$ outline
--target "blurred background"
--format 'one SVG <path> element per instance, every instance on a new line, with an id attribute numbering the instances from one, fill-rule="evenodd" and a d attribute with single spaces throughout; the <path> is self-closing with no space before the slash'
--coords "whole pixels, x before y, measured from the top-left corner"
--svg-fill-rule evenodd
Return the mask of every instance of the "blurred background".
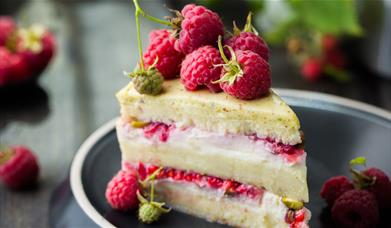
<path id="1" fill-rule="evenodd" d="M 129 78 L 123 75 L 123 71 L 131 71 L 137 62 L 138 57 L 133 7 L 131 1 L 119 0 L 0 0 L 0 15 L 12 16 L 21 27 L 33 24 L 42 24 L 51 30 L 56 40 L 56 53 L 37 81 L 0 87 L 0 143 L 9 144 L 25 144 L 32 148 L 39 157 L 42 169 L 41 182 L 37 190 L 13 193 L 0 188 L 0 228 L 12 224 L 18 227 L 47 227 L 48 204 L 51 193 L 68 174 L 69 165 L 76 150 L 89 134 L 101 125 L 119 114 L 119 107 L 113 94 L 129 82 Z M 317 1 L 225 0 L 197 0 L 193 1 L 171 0 L 139 0 L 145 11 L 159 18 L 169 15 L 169 8 L 180 9 L 189 2 L 205 5 L 219 13 L 228 29 L 231 30 L 233 19 L 241 28 L 249 11 L 254 13 L 253 22 L 260 35 L 269 42 L 273 87 L 317 91 L 336 95 L 361 101 L 391 111 L 391 1 L 385 0 L 368 1 L 322 0 Z M 141 22 L 143 43 L 146 47 L 149 31 L 160 26 L 143 18 Z"/>

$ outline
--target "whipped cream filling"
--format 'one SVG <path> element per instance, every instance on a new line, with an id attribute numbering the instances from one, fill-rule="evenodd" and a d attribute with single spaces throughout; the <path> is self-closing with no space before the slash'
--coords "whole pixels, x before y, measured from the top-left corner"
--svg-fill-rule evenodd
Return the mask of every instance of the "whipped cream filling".
<path id="1" fill-rule="evenodd" d="M 275 163 L 276 166 L 297 165 L 305 165 L 306 155 L 303 149 L 290 146 L 288 152 L 282 151 L 285 150 L 284 145 L 278 145 L 265 139 L 261 139 L 254 136 L 239 135 L 217 132 L 211 132 L 199 129 L 195 127 L 184 127 L 179 125 L 165 125 L 164 129 L 153 129 L 155 132 L 146 131 L 146 128 L 133 128 L 129 122 L 122 121 L 123 132 L 120 133 L 130 140 L 136 140 L 141 143 L 158 145 L 162 143 L 171 144 L 184 148 L 189 147 L 197 148 L 203 152 L 208 153 L 224 153 L 233 157 L 246 155 L 244 156 L 250 160 L 256 159 Z"/>

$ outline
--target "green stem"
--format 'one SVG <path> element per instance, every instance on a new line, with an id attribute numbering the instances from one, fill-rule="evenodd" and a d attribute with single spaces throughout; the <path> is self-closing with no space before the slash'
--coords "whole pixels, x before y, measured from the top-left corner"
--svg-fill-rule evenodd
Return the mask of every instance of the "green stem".
<path id="1" fill-rule="evenodd" d="M 218 38 L 218 45 L 219 51 L 221 55 L 221 56 L 226 64 L 227 63 L 229 62 L 229 61 L 225 55 L 224 52 L 222 44 L 222 38 L 221 34 Z"/>
<path id="2" fill-rule="evenodd" d="M 150 15 L 149 15 L 143 11 L 141 7 L 139 5 L 138 0 L 133 0 L 136 8 L 136 12 L 138 10 L 141 15 L 146 18 L 157 23 L 169 26 L 172 26 L 172 23 L 168 21 L 159 19 Z"/>
<path id="3" fill-rule="evenodd" d="M 144 63 L 142 49 L 142 44 L 141 40 L 140 27 L 139 18 L 140 8 L 138 6 L 137 0 L 133 0 L 134 3 L 136 8 L 135 13 L 135 17 L 137 32 L 137 37 L 138 47 L 140 62 L 140 67 L 141 71 L 144 71 Z"/>
<path id="4" fill-rule="evenodd" d="M 150 198 L 150 202 L 153 202 L 154 200 L 154 181 L 152 181 L 151 184 L 151 189 Z"/>

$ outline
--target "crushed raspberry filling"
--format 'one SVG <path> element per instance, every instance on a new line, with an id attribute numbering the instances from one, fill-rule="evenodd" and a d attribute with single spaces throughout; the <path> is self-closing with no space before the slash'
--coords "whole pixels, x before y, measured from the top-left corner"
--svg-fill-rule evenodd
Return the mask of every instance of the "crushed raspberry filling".
<path id="1" fill-rule="evenodd" d="M 271 147 L 274 154 L 282 155 L 290 162 L 294 162 L 298 160 L 298 158 L 304 154 L 304 149 L 300 148 L 300 144 L 298 145 L 292 145 L 284 144 L 280 142 L 277 142 L 273 139 L 268 137 L 266 138 L 261 138 L 255 135 L 252 135 L 248 138 L 254 141 L 256 141 L 260 140 L 264 142 L 270 147 Z"/>
<path id="2" fill-rule="evenodd" d="M 304 154 L 304 150 L 298 145 L 289 145 L 278 142 L 273 139 L 268 137 L 264 138 L 259 137 L 254 134 L 247 137 L 254 142 L 258 141 L 262 141 L 271 149 L 273 154 L 282 155 L 290 162 L 295 162 Z M 175 125 L 171 124 L 167 124 L 159 122 L 152 122 L 143 128 L 144 136 L 149 139 L 155 136 L 157 136 L 161 142 L 166 142 L 169 138 L 170 132 L 175 129 Z"/>
<path id="3" fill-rule="evenodd" d="M 290 208 L 286 214 L 285 219 L 286 224 L 287 223 L 290 224 L 290 228 L 296 228 L 300 227 L 299 225 L 304 222 L 305 216 L 305 210 L 303 209 L 296 211 L 291 209 Z"/>
<path id="4" fill-rule="evenodd" d="M 227 180 L 213 176 L 200 174 L 195 172 L 190 171 L 186 171 L 172 168 L 164 168 L 157 174 L 156 179 L 158 180 L 171 179 L 171 180 L 188 182 L 195 184 L 199 187 L 208 187 L 213 189 L 220 190 L 224 191 L 224 194 L 232 196 L 244 196 L 253 199 L 261 199 L 264 190 L 260 188 L 253 186 L 245 184 L 240 183 L 232 180 Z M 136 168 L 138 172 L 140 179 L 143 180 L 156 171 L 159 167 L 154 165 L 146 164 L 140 162 Z"/>
<path id="5" fill-rule="evenodd" d="M 157 135 L 159 139 L 161 142 L 165 142 L 168 140 L 169 136 L 170 130 L 175 128 L 175 126 L 173 125 L 169 125 L 159 122 L 152 122 L 143 128 L 144 134 L 145 137 L 149 139 L 156 135 Z"/>

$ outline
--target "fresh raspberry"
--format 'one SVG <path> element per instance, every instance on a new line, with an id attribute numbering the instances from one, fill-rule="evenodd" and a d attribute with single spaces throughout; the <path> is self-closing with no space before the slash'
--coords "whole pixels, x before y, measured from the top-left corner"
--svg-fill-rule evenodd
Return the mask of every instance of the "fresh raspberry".
<path id="1" fill-rule="evenodd" d="M 20 55 L 16 54 L 12 54 L 10 58 L 10 81 L 13 82 L 19 82 L 23 81 L 27 79 L 31 76 L 30 69 L 29 71 L 28 65 L 24 58 Z"/>
<path id="2" fill-rule="evenodd" d="M 162 89 L 163 85 L 164 78 L 160 72 L 154 66 L 150 66 L 147 70 L 143 71 L 137 70 L 134 72 L 129 74 L 133 79 L 132 81 L 135 89 L 141 94 L 156 95 L 160 93 Z"/>
<path id="3" fill-rule="evenodd" d="M 143 56 L 145 65 L 147 67 L 153 65 L 157 59 L 156 67 L 161 74 L 167 79 L 176 77 L 179 74 L 181 61 L 185 57 L 182 53 L 177 51 L 174 46 L 176 40 L 173 35 L 171 30 L 164 29 L 160 30 L 151 31 L 149 39 L 150 43 L 146 51 Z"/>
<path id="4" fill-rule="evenodd" d="M 181 24 L 181 29 L 179 34 L 179 38 L 175 44 L 176 49 L 186 54 L 190 53 L 202 46 L 209 45 L 216 46 L 217 42 L 218 36 L 224 34 L 223 24 L 218 14 L 202 6 L 198 6 L 194 4 L 188 4 L 183 8 L 181 13 L 183 17 Z"/>
<path id="5" fill-rule="evenodd" d="M 222 70 L 222 66 L 216 66 L 224 63 L 220 55 L 219 51 L 215 48 L 211 46 L 204 46 L 199 48 L 193 52 L 187 55 L 182 63 L 180 74 L 181 80 L 187 90 L 193 91 L 205 85 L 209 90 L 213 92 L 217 92 L 221 91 L 220 85 L 213 82 L 219 79 Z"/>
<path id="6" fill-rule="evenodd" d="M 325 61 L 330 64 L 334 67 L 340 69 L 344 68 L 346 65 L 346 59 L 343 53 L 340 49 L 334 49 L 326 52 L 325 53 Z"/>
<path id="7" fill-rule="evenodd" d="M 245 26 L 242 31 L 237 27 L 235 21 L 234 23 L 233 32 L 233 36 L 224 42 L 226 46 L 230 46 L 234 51 L 239 50 L 246 51 L 244 50 L 249 50 L 261 56 L 264 60 L 268 61 L 269 57 L 269 50 L 267 45 L 265 41 L 260 37 L 252 24 L 252 13 L 250 12 L 247 17 Z M 225 54 L 230 57 L 231 54 L 228 48 L 225 49 Z"/>
<path id="8" fill-rule="evenodd" d="M 381 170 L 377 168 L 371 167 L 362 172 L 365 175 L 375 179 L 374 184 L 365 189 L 373 193 L 376 198 L 380 208 L 391 208 L 391 183 L 389 177 Z"/>
<path id="9" fill-rule="evenodd" d="M 335 36 L 330 34 L 327 34 L 322 37 L 322 42 L 321 40 L 323 51 L 326 52 L 336 49 L 338 45 L 338 41 L 336 37 Z"/>
<path id="10" fill-rule="evenodd" d="M 220 84 L 221 88 L 227 93 L 239 99 L 245 100 L 249 100 L 257 98 L 267 94 L 271 86 L 271 82 L 270 69 L 269 64 L 261 57 L 257 54 L 253 52 L 248 50 L 244 51 L 239 50 L 234 52 L 238 63 L 242 71 L 242 75 L 236 75 L 232 81 L 230 78 L 224 79 L 228 75 L 232 75 L 232 73 L 226 71 L 226 69 L 230 69 L 230 67 L 224 67 Z M 232 59 L 227 65 L 232 63 Z"/>
<path id="11" fill-rule="evenodd" d="M 8 40 L 16 30 L 16 26 L 14 21 L 11 17 L 3 16 L 1 17 L 0 18 L 0 46 L 6 46 Z"/>
<path id="12" fill-rule="evenodd" d="M 266 43 L 261 37 L 257 35 L 252 32 L 242 32 L 238 35 L 236 35 L 228 39 L 225 43 L 227 45 L 231 47 L 236 51 L 237 50 L 243 50 L 241 51 L 249 50 L 261 56 L 264 60 L 268 61 L 269 57 L 269 51 L 268 47 Z"/>
<path id="13" fill-rule="evenodd" d="M 137 192 L 139 190 L 139 186 L 137 176 L 135 172 L 132 172 L 120 170 L 112 179 L 108 184 L 106 190 L 105 195 L 107 200 L 111 207 L 118 210 L 125 211 L 137 208 L 138 205 Z"/>
<path id="14" fill-rule="evenodd" d="M 12 55 L 7 48 L 3 47 L 0 47 L 0 86 L 3 86 L 7 84 L 9 80 L 10 76 L 10 60 Z"/>
<path id="15" fill-rule="evenodd" d="M 376 200 L 374 196 L 369 192 L 365 190 L 354 189 L 346 192 L 337 199 L 334 204 L 331 211 L 332 217 L 335 223 L 342 227 L 358 227 L 362 228 L 367 227 L 375 227 L 379 220 L 379 213 Z"/>
<path id="16" fill-rule="evenodd" d="M 347 177 L 343 176 L 336 176 L 331 178 L 330 178 L 324 183 L 320 192 L 320 196 L 324 199 L 325 199 L 327 203 L 329 206 L 333 206 L 334 203 L 336 199 L 346 192 L 353 189 L 354 187 Z"/>
<path id="17" fill-rule="evenodd" d="M 0 151 L 0 178 L 4 183 L 7 186 L 12 189 L 20 189 L 31 186 L 37 181 L 39 173 L 39 168 L 36 157 L 28 148 L 21 146 L 13 146 L 13 147 Z"/>
<path id="18" fill-rule="evenodd" d="M 43 71 L 50 61 L 56 51 L 56 45 L 55 38 L 52 33 L 45 28 L 41 26 L 37 25 L 33 25 L 28 29 L 23 29 L 19 32 L 20 34 L 21 40 L 18 45 L 17 51 L 26 61 L 33 74 L 34 73 L 39 73 Z"/>
<path id="19" fill-rule="evenodd" d="M 315 81 L 319 79 L 322 74 L 323 70 L 323 65 L 322 61 L 316 58 L 308 58 L 303 64 L 301 68 L 301 72 L 305 79 L 309 80 L 310 81 Z"/>

